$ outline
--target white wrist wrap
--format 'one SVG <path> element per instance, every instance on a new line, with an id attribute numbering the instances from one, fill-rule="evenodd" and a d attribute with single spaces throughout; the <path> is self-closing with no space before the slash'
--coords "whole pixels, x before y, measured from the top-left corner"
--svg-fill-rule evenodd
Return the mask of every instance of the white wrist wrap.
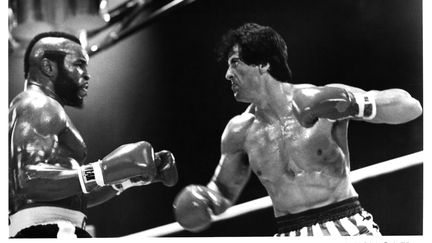
<path id="1" fill-rule="evenodd" d="M 368 92 L 367 93 L 361 94 L 355 93 L 354 95 L 357 105 L 358 103 L 359 110 L 358 114 L 355 116 L 362 118 L 366 120 L 370 120 L 374 118 L 376 115 L 376 105 L 374 95 Z"/>
<path id="2" fill-rule="evenodd" d="M 79 168 L 78 171 L 78 176 L 81 188 L 83 192 L 83 193 L 87 194 L 88 192 L 85 185 L 84 181 L 84 177 L 83 173 L 82 168 Z"/>
<path id="3" fill-rule="evenodd" d="M 95 178 L 97 185 L 101 186 L 105 186 L 101 164 L 101 160 L 97 160 L 99 161 L 92 163 L 92 164 L 94 171 Z"/>
<path id="4" fill-rule="evenodd" d="M 78 171 L 79 172 L 79 176 L 80 185 L 82 190 L 85 194 L 89 193 L 86 186 L 87 184 L 96 182 L 95 183 L 99 186 L 105 186 L 104 179 L 103 181 L 103 176 L 101 166 L 101 162 L 99 159 L 99 161 L 85 165 L 81 166 Z"/>

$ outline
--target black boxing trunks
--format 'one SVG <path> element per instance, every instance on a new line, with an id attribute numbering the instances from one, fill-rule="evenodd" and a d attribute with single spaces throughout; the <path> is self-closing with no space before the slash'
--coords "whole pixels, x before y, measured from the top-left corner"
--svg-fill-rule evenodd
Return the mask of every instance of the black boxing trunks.
<path id="1" fill-rule="evenodd" d="M 92 237 L 89 233 L 85 231 L 86 217 L 82 212 L 59 207 L 47 206 L 37 206 L 39 207 L 34 207 L 23 209 L 10 216 L 9 235 L 12 238 L 61 238 L 65 239 L 69 238 L 79 238 Z"/>
<path id="2" fill-rule="evenodd" d="M 15 236 L 10 238 L 64 238 L 62 239 L 69 238 L 71 239 L 76 238 L 92 238 L 92 236 L 86 231 L 82 229 L 77 227 L 69 228 L 71 230 L 65 230 L 63 225 L 55 224 L 49 224 L 45 225 L 38 225 L 29 227 L 22 230 L 18 232 Z"/>
<path id="3" fill-rule="evenodd" d="M 278 233 L 273 236 L 277 237 L 294 236 L 352 236 L 363 235 L 380 236 L 379 227 L 374 223 L 372 215 L 365 211 L 361 206 L 357 197 L 353 197 L 333 204 L 318 208 L 317 208 L 294 214 L 290 214 L 275 218 L 278 229 Z"/>

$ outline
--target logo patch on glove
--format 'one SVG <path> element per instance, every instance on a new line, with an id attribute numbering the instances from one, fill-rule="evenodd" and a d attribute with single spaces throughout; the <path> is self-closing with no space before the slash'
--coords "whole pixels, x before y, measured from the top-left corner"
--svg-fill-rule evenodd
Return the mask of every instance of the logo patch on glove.
<path id="1" fill-rule="evenodd" d="M 86 183 L 91 181 L 95 181 L 95 175 L 93 167 L 90 165 L 91 166 L 87 166 L 83 168 L 84 176 L 84 182 Z"/>

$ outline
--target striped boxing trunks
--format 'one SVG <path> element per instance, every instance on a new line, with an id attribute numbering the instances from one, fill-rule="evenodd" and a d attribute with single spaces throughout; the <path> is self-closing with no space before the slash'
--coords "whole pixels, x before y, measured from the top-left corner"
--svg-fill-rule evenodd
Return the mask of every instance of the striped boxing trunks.
<path id="1" fill-rule="evenodd" d="M 333 204 L 299 213 L 286 215 L 276 218 L 276 222 L 278 229 L 278 233 L 273 236 L 277 237 L 292 236 L 354 236 L 363 235 L 380 236 L 379 227 L 373 221 L 373 217 L 361 207 L 360 203 L 357 197 L 353 197 Z"/>

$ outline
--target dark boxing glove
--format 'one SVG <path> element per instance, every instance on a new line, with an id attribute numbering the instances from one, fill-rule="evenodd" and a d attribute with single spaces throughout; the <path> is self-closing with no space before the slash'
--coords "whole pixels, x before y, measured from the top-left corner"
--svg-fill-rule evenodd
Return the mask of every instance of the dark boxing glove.
<path id="1" fill-rule="evenodd" d="M 175 158 L 171 152 L 164 150 L 159 152 L 155 153 L 156 173 L 157 174 L 153 177 L 138 176 L 125 180 L 120 183 L 112 185 L 113 189 L 117 190 L 117 195 L 121 194 L 124 191 L 132 187 L 139 186 L 147 185 L 154 182 L 162 182 L 165 186 L 169 186 L 169 187 L 173 186 L 177 183 L 178 179 L 178 175 L 175 162 Z"/>
<path id="2" fill-rule="evenodd" d="M 318 118 L 324 118 L 332 120 L 337 120 L 356 117 L 369 120 L 374 118 L 376 114 L 376 106 L 374 96 L 370 93 L 354 94 L 342 88 L 325 86 L 327 87 L 315 87 L 298 89 L 294 91 L 292 104 L 293 108 L 293 112 L 300 124 L 305 127 L 312 127 L 318 120 Z"/>
<path id="3" fill-rule="evenodd" d="M 217 215 L 222 213 L 230 206 L 230 202 L 219 193 L 205 186 L 195 185 L 189 185 L 180 192 L 174 200 L 173 207 L 176 220 L 182 227 L 189 231 L 196 232 L 202 231 L 210 226 L 212 219 L 212 214 Z"/>
<path id="4" fill-rule="evenodd" d="M 143 185 L 151 183 L 156 178 L 166 184 L 171 185 L 176 183 L 177 179 L 177 173 L 173 156 L 164 156 L 173 160 L 161 159 L 155 155 L 152 147 L 148 142 L 143 141 L 139 142 L 123 145 L 118 148 L 99 161 L 81 166 L 78 170 L 81 187 L 83 192 L 87 193 L 99 186 L 124 184 L 124 186 L 128 188 L 132 186 Z M 159 170 L 164 173 L 164 177 L 160 179 Z M 175 178 L 168 178 L 169 174 Z M 130 181 L 129 178 L 135 178 Z"/>
<path id="5" fill-rule="evenodd" d="M 154 179 L 154 181 L 158 181 L 162 182 L 165 186 L 169 186 L 169 187 L 173 186 L 177 183 L 178 179 L 178 174 L 175 162 L 175 158 L 171 152 L 166 150 L 162 150 L 162 151 L 156 153 L 155 156 L 156 165 L 157 169 L 157 173 Z"/>

